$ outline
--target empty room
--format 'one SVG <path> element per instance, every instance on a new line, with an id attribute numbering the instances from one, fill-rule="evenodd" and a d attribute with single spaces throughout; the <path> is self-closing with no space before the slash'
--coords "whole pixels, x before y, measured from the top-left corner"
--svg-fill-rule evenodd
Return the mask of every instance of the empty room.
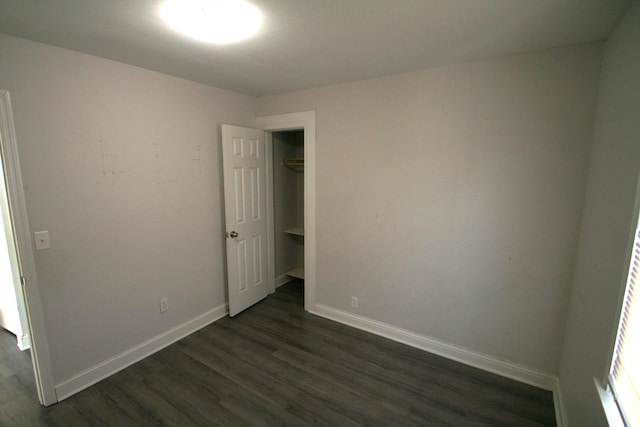
<path id="1" fill-rule="evenodd" d="M 640 356 L 640 301 L 635 269 L 640 263 L 640 83 L 640 2 L 636 0 L 351 0 L 329 1 L 263 0 L 0 0 L 0 148 L 2 175 L 0 197 L 4 234 L 0 236 L 0 425 L 215 425 L 640 426 L 640 375 L 635 357 Z"/>

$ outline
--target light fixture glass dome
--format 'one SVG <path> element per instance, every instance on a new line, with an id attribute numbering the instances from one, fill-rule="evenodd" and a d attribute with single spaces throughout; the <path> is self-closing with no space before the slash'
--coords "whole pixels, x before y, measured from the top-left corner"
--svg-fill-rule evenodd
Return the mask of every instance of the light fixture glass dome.
<path id="1" fill-rule="evenodd" d="M 161 4 L 160 13 L 163 19 L 175 30 L 192 38 L 209 43 L 220 44 L 228 44 L 245 40 L 255 35 L 262 26 L 263 16 L 260 10 L 255 6 L 243 0 L 166 0 Z"/>

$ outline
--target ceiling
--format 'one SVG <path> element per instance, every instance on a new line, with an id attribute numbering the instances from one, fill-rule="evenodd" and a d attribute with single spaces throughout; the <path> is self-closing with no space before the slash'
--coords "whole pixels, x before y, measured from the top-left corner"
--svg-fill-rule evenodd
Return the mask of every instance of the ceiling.
<path id="1" fill-rule="evenodd" d="M 114 60 L 250 95 L 259 96 L 404 72 L 451 63 L 481 59 L 522 52 L 603 40 L 609 36 L 630 0 L 252 0 L 265 13 L 265 26 L 257 38 L 234 45 L 213 46 L 190 40 L 173 32 L 160 21 L 158 14 L 159 0 L 0 0 L 0 32 Z"/>

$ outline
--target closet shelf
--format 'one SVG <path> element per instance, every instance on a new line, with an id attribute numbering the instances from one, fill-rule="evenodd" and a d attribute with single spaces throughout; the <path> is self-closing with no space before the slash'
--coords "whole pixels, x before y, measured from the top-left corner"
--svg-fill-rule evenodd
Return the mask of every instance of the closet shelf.
<path id="1" fill-rule="evenodd" d="M 287 272 L 286 275 L 297 278 L 302 279 L 304 279 L 304 268 L 297 267 Z"/>
<path id="2" fill-rule="evenodd" d="M 304 167 L 304 158 L 284 158 L 282 162 L 282 166 L 291 167 Z"/>
<path id="3" fill-rule="evenodd" d="M 288 229 L 283 232 L 286 234 L 301 236 L 304 236 L 304 228 L 302 227 L 293 227 L 295 228 Z"/>

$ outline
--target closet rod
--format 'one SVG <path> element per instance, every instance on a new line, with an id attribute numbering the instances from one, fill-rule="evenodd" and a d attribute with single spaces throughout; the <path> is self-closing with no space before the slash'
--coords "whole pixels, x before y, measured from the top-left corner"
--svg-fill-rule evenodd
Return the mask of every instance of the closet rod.
<path id="1" fill-rule="evenodd" d="M 282 166 L 299 167 L 303 167 L 304 165 L 304 158 L 284 158 L 282 162 Z"/>

